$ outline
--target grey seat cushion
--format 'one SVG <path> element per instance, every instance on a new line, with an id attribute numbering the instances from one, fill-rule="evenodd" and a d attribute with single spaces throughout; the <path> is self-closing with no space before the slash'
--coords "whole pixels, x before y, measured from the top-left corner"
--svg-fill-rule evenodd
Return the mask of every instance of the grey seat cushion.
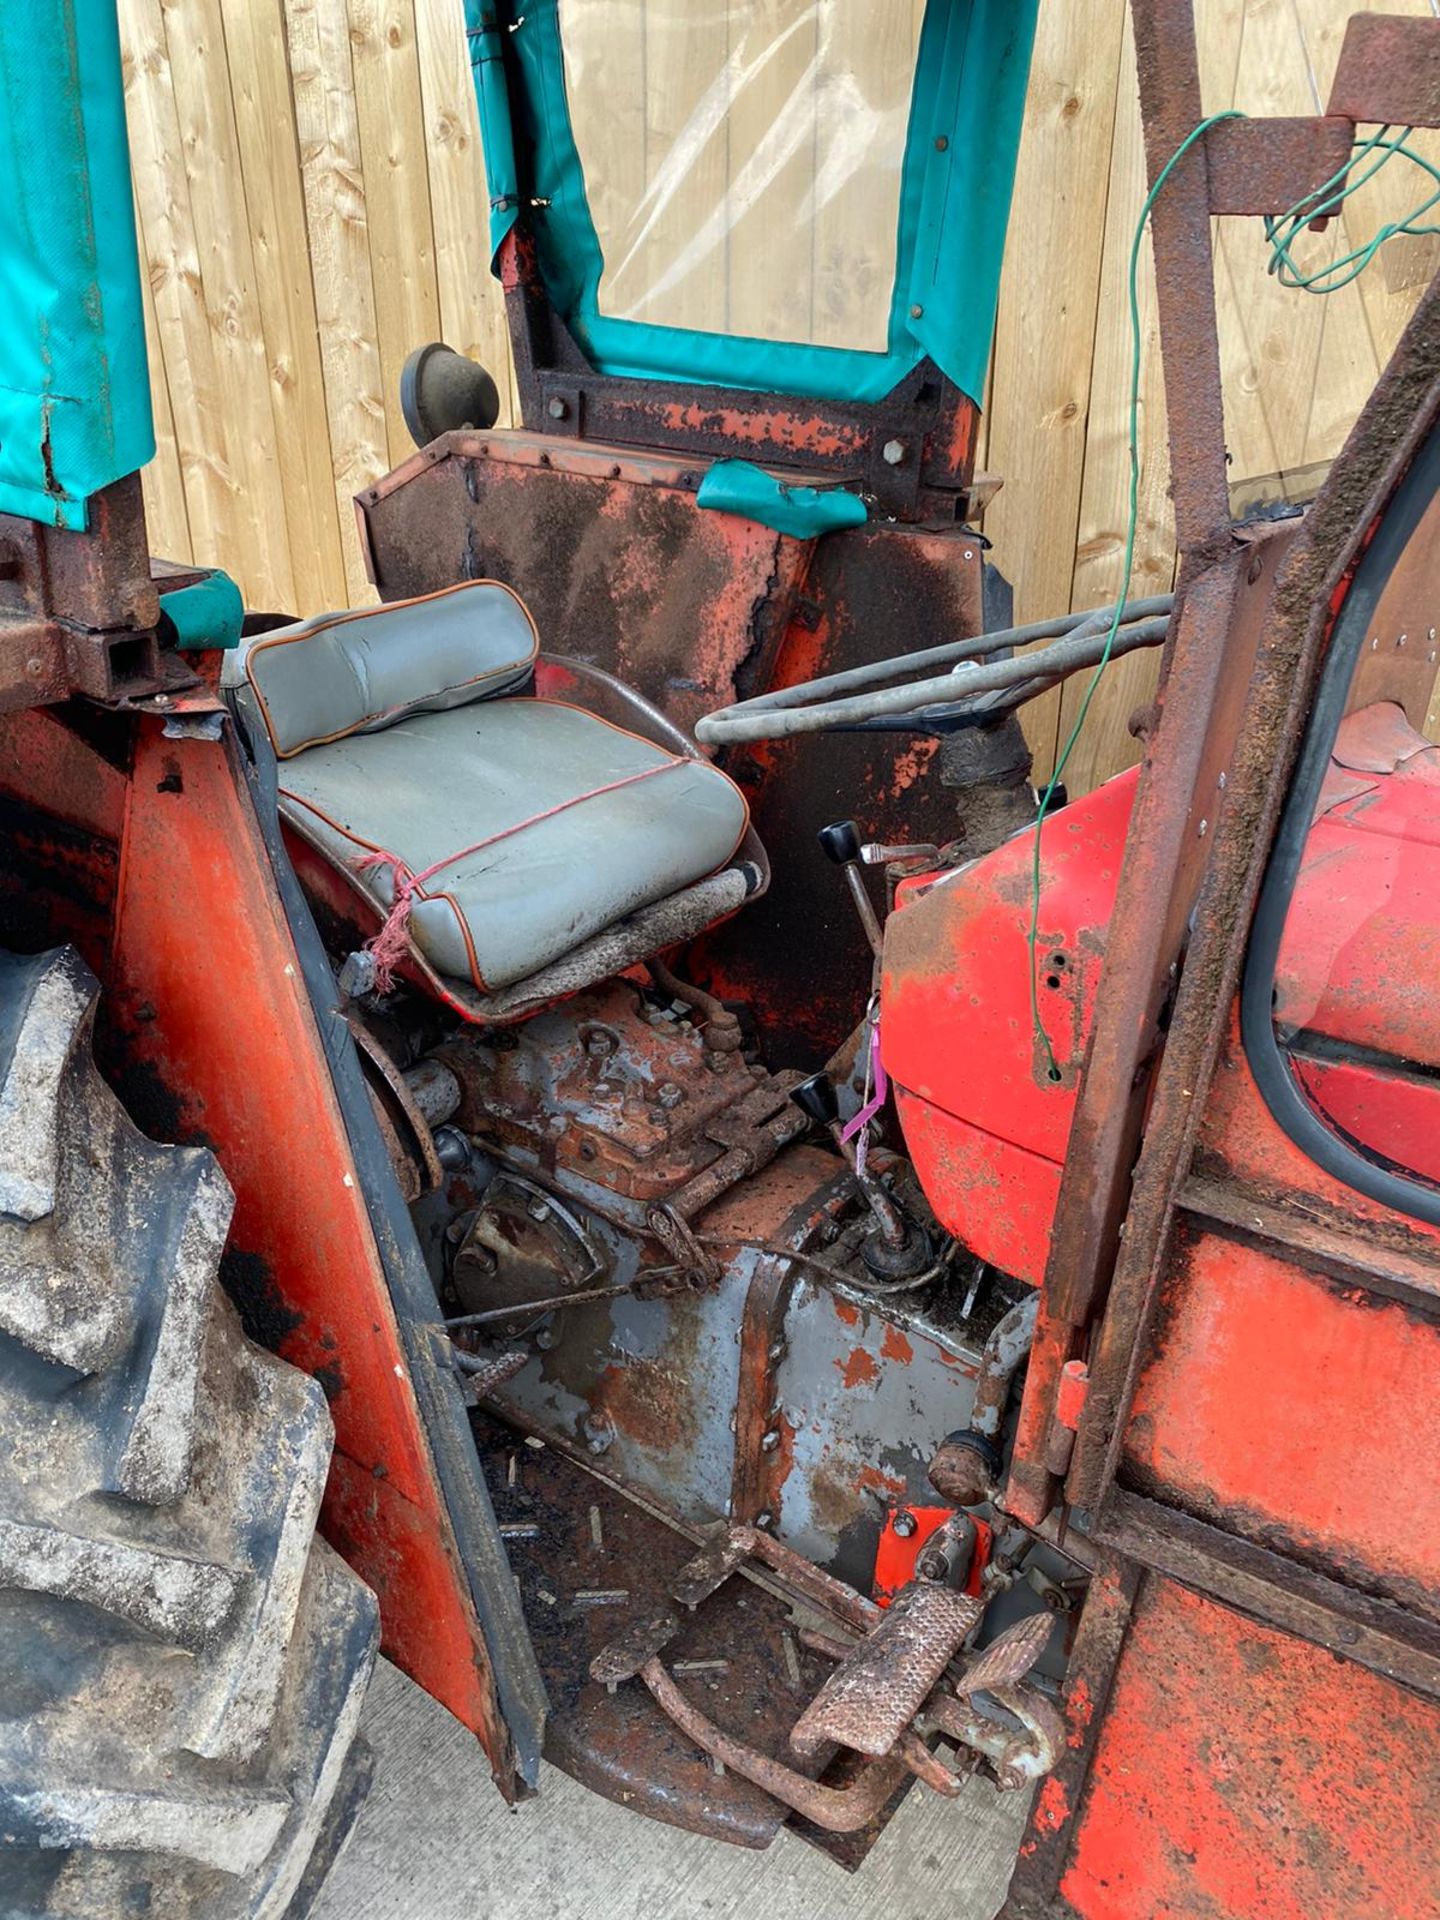
<path id="1" fill-rule="evenodd" d="M 309 747 L 280 764 L 281 809 L 297 830 L 334 863 L 349 870 L 383 913 L 395 897 L 395 860 L 420 879 L 412 898 L 409 936 L 434 968 L 487 992 L 513 984 L 551 963 L 603 928 L 725 866 L 747 830 L 746 801 L 728 777 L 702 760 L 672 754 L 581 709 L 553 701 L 513 698 L 475 702 L 440 712 L 415 712 L 383 729 Z M 358 865 L 372 855 L 389 856 L 378 864 Z"/>
<path id="2" fill-rule="evenodd" d="M 248 683 L 263 716 L 277 756 L 283 759 L 352 732 L 382 730 L 411 712 L 443 710 L 517 689 L 530 677 L 539 647 L 532 617 L 518 596 L 501 582 L 468 582 L 415 600 L 318 616 L 253 638 L 225 659 L 221 674 L 227 687 Z"/>

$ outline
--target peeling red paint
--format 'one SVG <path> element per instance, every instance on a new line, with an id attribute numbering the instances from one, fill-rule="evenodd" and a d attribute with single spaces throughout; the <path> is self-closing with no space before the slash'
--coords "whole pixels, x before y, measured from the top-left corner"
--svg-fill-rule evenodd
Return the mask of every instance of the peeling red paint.
<path id="1" fill-rule="evenodd" d="M 881 1353 L 884 1358 L 907 1364 L 914 1359 L 914 1350 L 911 1342 L 899 1328 L 887 1324 L 882 1335 Z"/>
<path id="2" fill-rule="evenodd" d="M 1057 1832 L 1072 1816 L 1065 1789 L 1061 1781 L 1052 1774 L 1043 1781 L 1037 1798 L 1032 1818 L 1036 1826 Z"/>
<path id="3" fill-rule="evenodd" d="M 855 1347 L 844 1362 L 837 1360 L 834 1364 L 841 1370 L 844 1387 L 850 1389 L 863 1385 L 872 1385 L 879 1379 L 879 1369 L 875 1359 L 864 1347 Z"/>

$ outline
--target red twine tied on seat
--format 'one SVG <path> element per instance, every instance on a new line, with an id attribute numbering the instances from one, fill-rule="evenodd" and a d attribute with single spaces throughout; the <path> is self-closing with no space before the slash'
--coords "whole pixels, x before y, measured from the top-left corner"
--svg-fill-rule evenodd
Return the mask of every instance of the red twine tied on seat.
<path id="1" fill-rule="evenodd" d="M 388 994 L 395 986 L 395 969 L 406 956 L 409 948 L 409 927 L 414 893 L 420 884 L 434 869 L 417 876 L 398 857 L 376 849 L 353 862 L 357 872 L 364 872 L 386 867 L 391 868 L 394 884 L 392 902 L 385 918 L 376 934 L 363 945 L 374 962 L 374 987 L 380 994 Z"/>

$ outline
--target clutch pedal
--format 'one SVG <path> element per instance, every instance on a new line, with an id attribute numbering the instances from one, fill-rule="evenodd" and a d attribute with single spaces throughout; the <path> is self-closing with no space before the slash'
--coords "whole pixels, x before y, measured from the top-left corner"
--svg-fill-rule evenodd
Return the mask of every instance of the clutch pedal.
<path id="1" fill-rule="evenodd" d="M 1017 1786 L 1051 1769 L 1063 1746 L 1064 1726 L 1052 1704 L 1019 1682 L 1045 1641 L 1034 1620 L 1026 1619 L 996 1638 L 947 1689 L 946 1675 L 984 1613 L 984 1602 L 941 1582 L 917 1578 L 884 1610 L 757 1528 L 734 1526 L 717 1528 L 708 1543 L 670 1582 L 670 1597 L 693 1612 L 750 1559 L 762 1561 L 795 1598 L 847 1631 L 844 1635 L 802 1630 L 802 1642 L 838 1663 L 789 1733 L 791 1750 L 817 1774 L 847 1750 L 851 1758 L 848 1784 L 836 1787 L 760 1752 L 717 1727 L 678 1686 L 661 1655 L 680 1628 L 679 1616 L 662 1609 L 637 1622 L 595 1656 L 590 1675 L 611 1689 L 638 1677 L 667 1715 L 711 1758 L 832 1834 L 853 1832 L 874 1818 L 911 1773 L 950 1797 L 959 1792 L 964 1778 L 931 1750 L 936 1734 L 956 1742 L 972 1767 L 986 1761 L 1000 1786 Z M 974 1695 L 983 1691 L 1009 1717 L 997 1719 Z"/>

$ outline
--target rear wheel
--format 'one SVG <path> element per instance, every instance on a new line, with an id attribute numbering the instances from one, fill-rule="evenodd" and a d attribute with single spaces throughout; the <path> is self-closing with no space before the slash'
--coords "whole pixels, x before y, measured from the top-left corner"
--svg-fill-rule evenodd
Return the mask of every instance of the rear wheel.
<path id="1" fill-rule="evenodd" d="M 333 1436 L 326 1400 L 317 1383 L 246 1340 L 216 1278 L 234 1197 L 209 1151 L 158 1145 L 137 1132 L 93 1064 L 90 1042 L 97 983 L 72 950 L 0 959 L 0 1920 L 39 1914 L 77 1920 L 222 1920 L 303 1913 L 363 1794 L 369 1756 L 354 1736 L 377 1642 L 374 1596 L 314 1534 Z"/>

